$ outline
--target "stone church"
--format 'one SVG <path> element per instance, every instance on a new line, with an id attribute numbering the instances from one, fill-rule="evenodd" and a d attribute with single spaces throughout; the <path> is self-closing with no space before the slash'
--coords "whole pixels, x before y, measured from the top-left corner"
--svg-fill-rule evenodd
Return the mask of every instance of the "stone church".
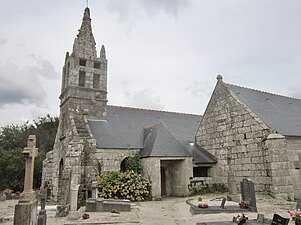
<path id="1" fill-rule="evenodd" d="M 238 189 L 240 180 L 246 177 L 254 180 L 256 191 L 268 192 L 276 197 L 291 198 L 301 194 L 300 185 L 300 177 L 301 137 L 301 100 L 267 93 L 225 83 L 220 75 L 204 116 L 154 110 L 114 106 L 107 105 L 107 62 L 105 46 L 97 53 L 95 40 L 93 36 L 89 8 L 86 7 L 78 34 L 75 38 L 71 55 L 67 51 L 62 72 L 59 125 L 53 150 L 48 153 L 43 165 L 42 187 L 47 188 L 49 197 L 63 204 L 69 204 L 75 194 L 85 193 L 89 196 L 91 185 L 97 173 L 97 164 L 101 165 L 103 171 L 121 171 L 127 157 L 136 152 L 140 154 L 143 175 L 151 180 L 151 193 L 154 199 L 166 196 L 185 196 L 200 190 L 218 186 L 228 188 L 228 173 L 234 173 Z"/>
<path id="2" fill-rule="evenodd" d="M 210 153 L 215 156 L 218 162 L 215 166 L 211 168 L 211 175 L 216 183 L 227 184 L 228 173 L 233 173 L 237 183 L 244 178 L 251 178 L 255 184 L 255 190 L 268 193 L 277 198 L 291 199 L 301 196 L 301 175 L 300 171 L 301 157 L 301 99 L 287 97 L 225 83 L 221 75 L 217 77 L 217 83 L 202 119 L 201 123 L 196 135 L 196 144 Z"/>

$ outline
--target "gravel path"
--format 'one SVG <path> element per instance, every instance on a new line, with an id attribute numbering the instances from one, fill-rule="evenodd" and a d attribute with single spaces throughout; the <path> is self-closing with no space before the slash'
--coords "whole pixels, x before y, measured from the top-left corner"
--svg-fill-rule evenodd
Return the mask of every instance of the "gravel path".
<path id="1" fill-rule="evenodd" d="M 102 224 L 106 223 L 109 224 L 132 225 L 136 224 L 145 225 L 194 225 L 198 222 L 211 221 L 230 221 L 235 214 L 231 213 L 205 214 L 192 215 L 189 211 L 190 207 L 186 202 L 187 199 L 192 199 L 196 202 L 199 196 L 194 196 L 187 198 L 165 198 L 161 201 L 153 201 L 137 203 L 132 208 L 132 212 L 122 212 L 119 214 L 108 213 L 104 212 L 98 213 L 89 213 L 90 218 L 86 220 L 79 219 L 75 221 L 68 220 L 67 218 L 59 218 L 55 217 L 55 211 L 51 210 L 47 212 L 47 225 L 80 224 L 84 222 L 92 224 L 98 222 L 98 224 Z M 272 218 L 274 213 L 277 213 L 285 217 L 289 217 L 287 210 L 292 210 L 296 207 L 296 202 L 281 201 L 274 199 L 269 196 L 257 194 L 257 203 L 258 213 L 264 214 L 266 218 Z M 7 200 L 0 203 L 0 218 L 5 218 L 11 220 L 1 223 L 4 225 L 9 225 L 13 224 L 12 217 L 13 219 L 14 205 L 19 201 L 15 200 Z M 203 201 L 211 205 L 219 205 L 221 201 L 212 201 L 212 200 L 226 195 L 227 194 L 214 194 L 202 195 Z M 257 217 L 257 213 L 248 213 L 249 219 L 254 219 Z M 226 202 L 226 206 L 232 204 L 238 204 L 236 203 Z M 295 223 L 290 221 L 290 225 Z"/>

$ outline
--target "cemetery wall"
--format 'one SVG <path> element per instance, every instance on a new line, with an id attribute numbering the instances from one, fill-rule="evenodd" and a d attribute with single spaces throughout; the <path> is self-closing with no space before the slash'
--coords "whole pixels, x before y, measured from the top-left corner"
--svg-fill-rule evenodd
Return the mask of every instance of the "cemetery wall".
<path id="1" fill-rule="evenodd" d="M 219 80 L 215 88 L 202 120 L 196 136 L 196 140 L 199 145 L 217 158 L 218 162 L 215 166 L 210 169 L 215 184 L 223 184 L 227 186 L 228 171 L 231 170 L 234 174 L 236 180 L 236 184 L 239 190 L 239 182 L 244 178 L 250 178 L 255 182 L 255 191 L 266 192 L 275 191 L 275 189 L 271 189 L 272 184 L 272 180 L 269 172 L 270 168 L 270 160 L 275 156 L 269 156 L 274 151 L 268 151 L 265 142 L 270 133 L 271 134 L 276 132 L 268 127 L 234 95 L 231 93 L 226 84 Z M 283 185 L 288 185 L 284 181 Z"/>
<path id="2" fill-rule="evenodd" d="M 190 179 L 189 191 L 193 194 L 199 194 L 204 193 L 208 191 L 215 191 L 214 186 L 213 178 L 211 177 L 194 177 Z"/>

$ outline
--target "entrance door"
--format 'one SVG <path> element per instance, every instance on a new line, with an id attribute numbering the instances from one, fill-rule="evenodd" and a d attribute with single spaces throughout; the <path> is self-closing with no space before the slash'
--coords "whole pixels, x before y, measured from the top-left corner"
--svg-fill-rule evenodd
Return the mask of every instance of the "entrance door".
<path id="1" fill-rule="evenodd" d="M 166 172 L 164 167 L 161 167 L 161 172 L 160 170 L 161 174 L 161 196 L 163 197 L 167 195 L 166 190 Z"/>

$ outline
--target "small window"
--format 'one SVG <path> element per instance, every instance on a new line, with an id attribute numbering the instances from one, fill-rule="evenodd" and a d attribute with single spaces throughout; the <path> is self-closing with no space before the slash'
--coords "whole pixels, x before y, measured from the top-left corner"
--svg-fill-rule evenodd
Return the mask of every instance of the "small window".
<path id="1" fill-rule="evenodd" d="M 86 60 L 84 59 L 80 59 L 79 61 L 79 65 L 82 66 L 86 66 Z"/>
<path id="2" fill-rule="evenodd" d="M 93 88 L 98 89 L 99 88 L 100 74 L 93 74 Z"/>
<path id="3" fill-rule="evenodd" d="M 64 133 L 65 132 L 65 128 L 67 127 L 65 127 L 67 123 L 66 113 L 63 113 L 62 118 L 63 118 L 62 121 L 63 119 L 62 124 L 62 132 Z"/>
<path id="4" fill-rule="evenodd" d="M 100 62 L 94 62 L 94 68 L 99 69 L 100 69 Z"/>
<path id="5" fill-rule="evenodd" d="M 85 75 L 86 75 L 84 71 L 79 71 L 79 86 L 84 87 L 85 85 Z"/>
<path id="6" fill-rule="evenodd" d="M 208 167 L 193 167 L 193 177 L 208 177 Z"/>

